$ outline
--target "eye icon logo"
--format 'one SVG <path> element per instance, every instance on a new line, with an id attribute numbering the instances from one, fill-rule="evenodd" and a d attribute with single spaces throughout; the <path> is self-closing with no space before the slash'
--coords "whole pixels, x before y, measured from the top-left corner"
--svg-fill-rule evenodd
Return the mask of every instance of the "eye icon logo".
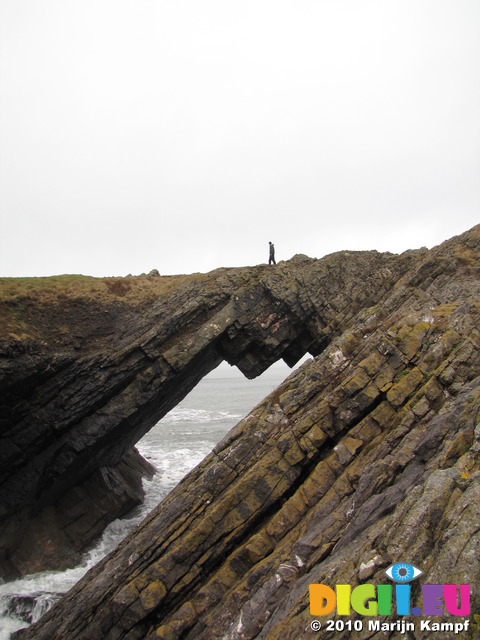
<path id="1" fill-rule="evenodd" d="M 385 572 L 388 578 L 395 582 L 403 584 L 410 582 L 415 579 L 422 575 L 423 571 L 412 565 L 405 563 L 395 563 L 388 568 Z"/>
<path id="2" fill-rule="evenodd" d="M 424 573 L 420 568 L 405 562 L 398 562 L 389 566 L 385 571 L 386 576 L 395 584 L 359 584 L 353 587 L 347 584 L 337 584 L 334 589 L 324 584 L 309 584 L 310 612 L 312 616 L 327 616 L 336 610 L 338 616 L 350 616 L 352 609 L 361 616 L 390 616 L 395 604 L 395 614 L 400 617 L 411 616 L 441 616 L 448 615 L 463 617 L 470 615 L 470 584 L 437 584 L 425 583 L 416 585 L 421 593 L 421 609 L 417 606 L 412 606 L 412 582 Z M 394 628 L 387 623 L 381 628 L 372 624 L 368 629 L 375 630 L 396 631 L 415 630 L 412 622 L 389 623 L 402 626 Z M 432 623 L 432 628 L 429 621 L 422 621 L 422 630 L 446 630 L 442 623 Z M 455 631 L 468 628 L 467 620 L 465 623 L 456 622 Z M 453 623 L 445 623 L 449 630 L 453 629 Z"/>

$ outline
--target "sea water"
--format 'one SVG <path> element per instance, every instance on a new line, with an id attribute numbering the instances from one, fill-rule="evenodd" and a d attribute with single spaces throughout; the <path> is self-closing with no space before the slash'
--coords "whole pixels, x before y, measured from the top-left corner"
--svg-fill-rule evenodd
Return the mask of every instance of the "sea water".
<path id="1" fill-rule="evenodd" d="M 180 481 L 188 472 L 200 462 L 238 421 L 245 416 L 290 373 L 290 369 L 282 363 L 276 363 L 261 376 L 253 381 L 246 380 L 237 369 L 222 363 L 219 367 L 206 376 L 186 398 L 154 427 L 136 445 L 141 454 L 155 466 L 157 471 L 153 479 L 144 481 L 145 501 L 124 518 L 112 522 L 105 530 L 100 540 L 83 558 L 79 566 L 65 571 L 48 571 L 30 575 L 11 582 L 0 584 L 0 640 L 9 640 L 11 633 L 36 621 L 93 566 L 116 546 Z"/>

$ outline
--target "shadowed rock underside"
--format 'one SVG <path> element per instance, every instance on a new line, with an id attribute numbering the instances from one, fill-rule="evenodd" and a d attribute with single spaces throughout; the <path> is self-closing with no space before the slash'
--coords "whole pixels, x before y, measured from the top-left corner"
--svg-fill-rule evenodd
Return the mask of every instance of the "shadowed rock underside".
<path id="1" fill-rule="evenodd" d="M 183 330 L 177 321 L 175 339 L 160 340 L 155 318 L 161 316 L 161 300 L 155 313 L 145 320 L 146 333 L 136 339 L 136 349 L 147 355 L 151 368 L 160 367 L 169 393 L 139 407 L 140 390 L 158 383 L 143 367 L 123 402 L 136 409 L 115 425 L 114 433 L 135 430 L 135 438 L 126 437 L 123 454 L 148 424 L 189 386 L 186 370 L 192 362 L 201 375 L 223 357 L 252 377 L 281 356 L 292 363 L 307 350 L 315 355 L 240 422 L 115 551 L 86 575 L 38 624 L 16 635 L 20 638 L 127 639 L 298 638 L 310 633 L 308 584 L 385 582 L 384 570 L 395 561 L 409 562 L 423 569 L 423 582 L 479 584 L 480 473 L 479 264 L 480 228 L 475 229 L 436 248 L 394 256 L 372 252 L 336 254 L 318 261 L 298 259 L 271 268 L 214 272 L 212 292 L 205 295 L 201 317 L 178 304 Z M 472 613 L 479 612 L 480 595 L 472 588 Z M 384 638 L 385 633 L 364 632 L 355 637 Z M 96 429 L 106 430 L 101 407 Z M 419 598 L 419 584 L 412 583 L 414 602 Z M 335 638 L 348 638 L 350 632 L 336 631 Z M 430 637 L 428 632 L 417 632 L 415 637 Z M 131 332 L 123 339 L 133 345 Z M 393 630 L 388 637 L 404 637 Z"/>

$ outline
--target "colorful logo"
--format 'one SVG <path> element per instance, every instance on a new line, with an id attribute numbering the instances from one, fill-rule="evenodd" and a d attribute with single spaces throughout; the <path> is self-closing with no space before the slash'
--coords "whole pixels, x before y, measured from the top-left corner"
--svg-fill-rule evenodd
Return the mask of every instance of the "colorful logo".
<path id="1" fill-rule="evenodd" d="M 411 607 L 411 582 L 423 574 L 423 571 L 408 563 L 397 563 L 392 565 L 385 571 L 386 576 L 395 584 L 362 584 L 353 588 L 346 584 L 337 584 L 335 590 L 325 584 L 309 584 L 310 611 L 313 616 L 327 616 L 336 609 L 338 616 L 351 616 L 352 610 L 362 616 L 391 616 L 395 604 L 395 611 L 398 616 L 421 616 L 441 616 L 449 614 L 453 616 L 470 616 L 470 584 L 423 584 L 421 588 L 422 596 L 422 610 L 418 607 Z"/>

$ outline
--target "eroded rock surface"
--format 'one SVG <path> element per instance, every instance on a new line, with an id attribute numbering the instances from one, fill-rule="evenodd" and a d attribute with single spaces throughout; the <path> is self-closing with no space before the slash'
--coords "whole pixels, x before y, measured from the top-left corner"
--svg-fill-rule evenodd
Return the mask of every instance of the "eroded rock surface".
<path id="1" fill-rule="evenodd" d="M 256 376 L 281 357 L 291 365 L 308 350 L 316 355 L 353 319 L 360 308 L 377 303 L 418 258 L 417 253 L 398 257 L 369 252 L 334 255 L 321 261 L 301 258 L 270 268 L 223 269 L 201 276 L 167 279 L 167 286 L 147 305 L 133 306 L 126 303 L 126 285 L 121 280 L 105 282 L 105 302 L 100 298 L 88 303 L 58 289 L 43 301 L 21 305 L 16 314 L 23 320 L 26 315 L 35 340 L 6 340 L 0 355 L 0 525 L 0 568 L 4 575 L 29 572 L 28 549 L 32 551 L 32 569 L 41 568 L 39 549 L 44 548 L 48 569 L 56 557 L 60 567 L 71 561 L 72 551 L 63 534 L 64 506 L 70 495 L 86 482 L 102 468 L 114 469 L 137 441 L 223 359 L 240 368 L 248 378 Z M 95 501 L 105 503 L 105 517 L 98 513 L 98 524 L 92 523 L 86 545 L 108 522 L 118 516 L 118 508 L 109 513 L 108 502 L 101 497 Z M 23 539 L 29 529 L 37 530 L 36 549 Z M 109 290 L 118 293 L 117 298 L 106 297 Z M 15 550 L 22 544 L 21 563 Z M 83 511 L 88 511 L 90 499 L 87 495 Z M 71 530 L 68 538 L 83 539 Z M 161 285 L 164 279 L 156 276 L 154 280 Z M 141 287 L 141 280 L 128 286 Z M 61 534 L 55 533 L 55 519 Z M 52 524 L 45 530 L 44 520 Z"/>
<path id="2" fill-rule="evenodd" d="M 131 347 L 69 363 L 65 368 L 97 366 L 85 396 L 96 398 L 87 415 L 78 415 L 73 428 L 96 461 L 104 457 L 106 433 L 124 439 L 124 451 L 190 387 L 191 374 L 200 377 L 223 357 L 252 377 L 281 356 L 292 363 L 307 350 L 315 355 L 251 412 L 110 556 L 100 563 L 35 626 L 18 634 L 18 638 L 96 640 L 155 638 L 207 639 L 302 638 L 310 623 L 308 584 L 385 582 L 384 570 L 395 561 L 409 562 L 424 569 L 424 581 L 479 584 L 480 401 L 479 336 L 480 287 L 479 266 L 480 227 L 436 248 L 397 256 L 372 253 L 341 253 L 318 261 L 301 258 L 273 267 L 209 273 L 210 289 L 172 293 L 176 303 L 166 313 L 164 300 L 147 314 L 141 337 L 131 327 L 121 339 Z M 62 474 L 78 466 L 58 449 L 44 494 L 56 500 Z M 130 366 L 107 365 L 121 353 Z M 480 610 L 479 594 L 472 590 L 472 612 Z M 111 384 L 124 370 L 130 384 Z M 69 432 L 69 413 L 65 408 L 62 425 Z M 357 637 L 385 637 L 384 633 L 366 633 Z M 336 633 L 335 638 L 350 637 L 348 631 Z M 86 379 L 73 386 L 79 394 Z M 106 388 L 104 405 L 98 398 Z M 32 480 L 38 487 L 42 474 Z"/>

